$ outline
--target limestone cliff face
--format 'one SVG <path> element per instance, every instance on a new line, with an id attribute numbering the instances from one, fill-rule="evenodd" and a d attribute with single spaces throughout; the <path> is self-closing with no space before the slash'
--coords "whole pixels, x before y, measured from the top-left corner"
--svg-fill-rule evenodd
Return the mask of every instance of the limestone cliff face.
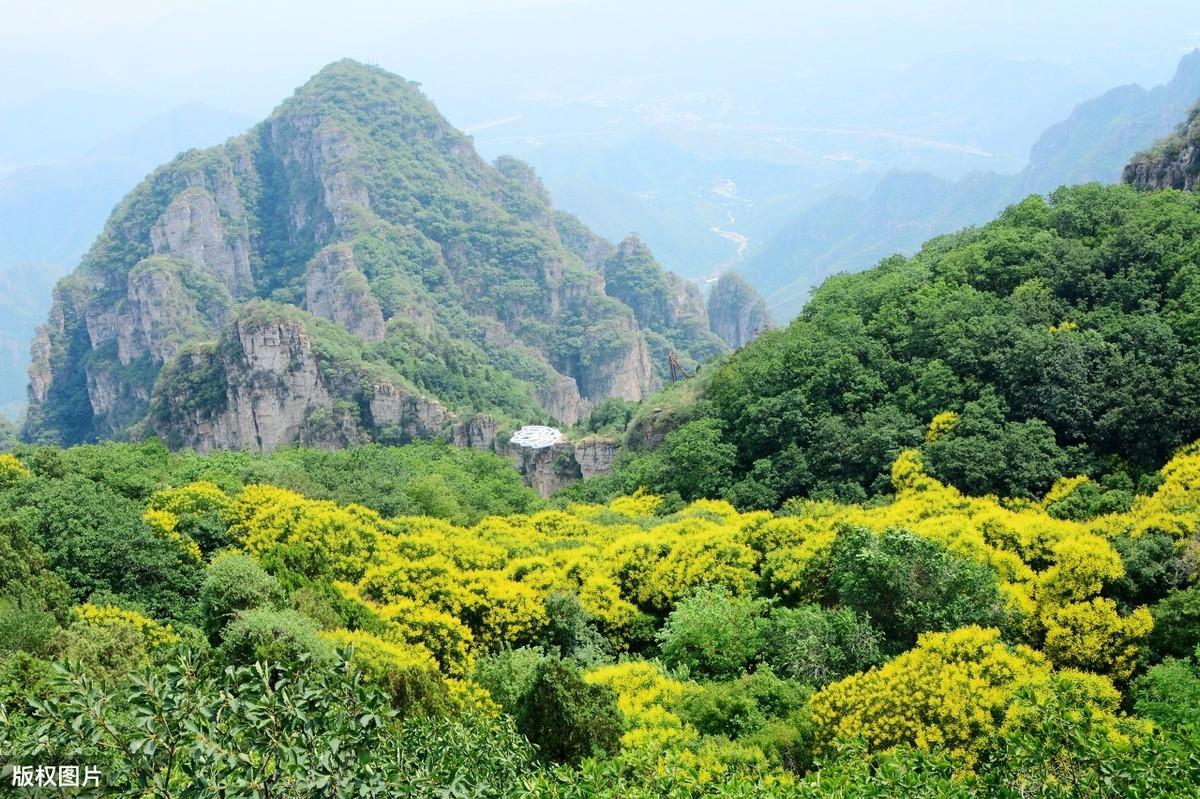
<path id="1" fill-rule="evenodd" d="M 176 196 L 149 230 L 151 250 L 156 255 L 170 255 L 189 262 L 216 278 L 235 296 L 245 296 L 253 290 L 253 283 L 249 259 L 250 244 L 241 225 L 244 209 L 231 171 L 223 170 L 213 177 L 211 189 L 203 178 L 194 172 L 185 179 L 195 183 Z M 222 216 L 222 211 L 238 229 L 229 230 Z"/>
<path id="2" fill-rule="evenodd" d="M 581 476 L 584 479 L 599 475 L 607 474 L 612 471 L 613 464 L 620 448 L 616 442 L 606 438 L 594 437 L 577 442 L 574 447 L 575 460 L 579 464 Z"/>
<path id="3" fill-rule="evenodd" d="M 727 272 L 720 276 L 710 294 L 708 302 L 708 319 L 711 330 L 730 346 L 736 349 L 745 345 L 771 326 L 771 319 L 765 302 L 747 282 L 735 273 Z"/>
<path id="4" fill-rule="evenodd" d="M 587 368 L 579 371 L 580 390 L 583 396 L 596 399 L 612 397 L 630 400 L 639 400 L 652 390 L 654 377 L 648 349 L 635 320 L 625 319 L 618 322 L 604 334 L 611 345 L 602 352 L 606 357 L 599 358 Z"/>
<path id="5" fill-rule="evenodd" d="M 615 441 L 601 437 L 591 437 L 577 442 L 563 441 L 555 445 L 538 449 L 531 449 L 513 446 L 509 447 L 508 454 L 515 467 L 523 476 L 526 483 L 543 497 L 548 497 L 559 490 L 580 480 L 610 472 L 620 447 Z"/>
<path id="6" fill-rule="evenodd" d="M 709 330 L 708 314 L 699 287 L 686 279 L 662 269 L 644 243 L 634 234 L 622 241 L 603 265 L 605 292 L 631 308 L 638 323 L 644 331 L 656 386 L 667 378 L 669 358 L 672 352 L 685 369 L 693 370 L 701 363 L 728 350 L 724 342 Z"/>
<path id="7" fill-rule="evenodd" d="M 1124 169 L 1122 180 L 1143 191 L 1166 189 L 1193 191 L 1200 190 L 1200 105 L 1196 105 L 1188 119 L 1175 134 L 1160 142 L 1152 149 L 1135 157 Z"/>
<path id="8" fill-rule="evenodd" d="M 574 423 L 596 403 L 610 397 L 638 400 L 661 383 L 658 362 L 669 348 L 696 355 L 696 328 L 708 332 L 695 288 L 664 273 L 640 247 L 637 270 L 664 288 L 653 302 L 618 288 L 601 267 L 616 250 L 581 224 L 556 210 L 533 169 L 511 158 L 487 164 L 412 83 L 373 67 L 346 61 L 329 65 L 252 130 L 210 150 L 188 152 L 153 172 L 119 205 L 77 270 L 58 287 L 52 316 L 35 343 L 26 436 L 73 443 L 107 437 L 122 438 L 159 432 L 180 447 L 266 449 L 294 441 L 325 445 L 446 435 L 475 445 L 495 436 L 468 421 L 478 414 L 501 414 L 511 420 Z M 272 308 L 242 313 L 262 300 Z M 288 324 L 305 313 L 299 329 Z"/>
<path id="9" fill-rule="evenodd" d="M 168 368 L 157 386 L 151 411 L 151 430 L 165 441 L 199 451 L 240 448 L 267 451 L 289 444 L 337 447 L 383 440 L 394 443 L 449 435 L 454 418 L 443 406 L 378 377 L 371 382 L 369 373 L 361 369 L 346 372 L 344 362 L 331 371 L 303 320 L 250 315 L 233 321 L 218 345 L 200 345 L 183 352 Z M 486 440 L 487 422 L 472 419 L 463 426 L 466 446 Z M 180 385 L 199 377 L 205 390 L 223 387 L 223 392 L 199 397 L 195 392 L 179 391 Z"/>
<path id="10" fill-rule="evenodd" d="M 382 341 L 385 336 L 385 322 L 379 303 L 371 293 L 367 281 L 355 263 L 352 249 L 346 245 L 335 245 L 324 249 L 309 264 L 306 280 L 305 308 L 316 316 L 333 321 L 361 339 L 371 342 Z"/>

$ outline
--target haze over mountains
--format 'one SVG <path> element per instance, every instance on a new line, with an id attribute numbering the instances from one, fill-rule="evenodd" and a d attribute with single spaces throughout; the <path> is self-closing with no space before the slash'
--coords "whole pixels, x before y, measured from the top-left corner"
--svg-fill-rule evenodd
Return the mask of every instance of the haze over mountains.
<path id="1" fill-rule="evenodd" d="M 1121 86 L 1078 105 L 1066 119 L 1048 128 L 1031 148 L 1028 165 L 1018 173 L 975 172 L 953 181 L 929 172 L 892 172 L 866 196 L 837 195 L 816 204 L 786 224 L 748 258 L 741 270 L 748 281 L 763 293 L 773 314 L 781 320 L 791 319 L 803 306 L 811 290 L 832 273 L 862 269 L 893 253 L 912 253 L 928 238 L 992 219 L 999 210 L 1031 193 L 1048 192 L 1061 185 L 1094 181 L 1113 183 L 1120 179 L 1122 167 L 1134 154 L 1171 132 L 1200 99 L 1200 53 L 1198 49 L 1183 58 L 1170 82 L 1148 90 L 1136 85 Z"/>
<path id="2" fill-rule="evenodd" d="M 469 134 L 486 159 L 510 152 L 533 164 L 556 202 L 613 243 L 635 231 L 665 268 L 694 279 L 713 278 L 726 266 L 742 267 L 759 290 L 792 284 L 772 301 L 774 315 L 785 319 L 807 296 L 809 273 L 861 266 L 958 225 L 961 207 L 997 209 L 1014 196 L 989 180 L 945 186 L 941 181 L 1017 172 L 1039 130 L 1105 85 L 1153 74 L 1162 57 L 1130 40 L 1106 48 L 1059 41 L 1051 51 L 1033 38 L 995 48 L 921 39 L 914 31 L 928 24 L 928 9 L 891 22 L 885 7 L 848 34 L 823 10 L 809 8 L 803 22 L 814 41 L 803 56 L 779 47 L 789 34 L 764 28 L 715 4 L 699 3 L 678 24 L 701 47 L 685 52 L 651 31 L 667 12 L 659 8 L 638 13 L 639 26 L 620 25 L 619 13 L 551 3 L 501 16 L 475 10 L 466 18 L 415 21 L 402 60 L 385 47 L 369 53 L 392 63 L 422 63 L 402 73 L 421 77 L 450 120 Z M 341 29 L 324 31 L 301 52 L 283 54 L 262 71 L 230 77 L 225 62 L 189 80 L 187 92 L 151 80 L 137 82 L 137 94 L 89 94 L 87 80 L 74 81 L 71 93 L 37 94 L 51 70 L 10 89 L 3 113 L 26 121 L 0 130 L 0 278 L 11 287 L 13 311 L 0 318 L 0 407 L 12 412 L 24 401 L 23 378 L 33 320 L 43 318 L 50 299 L 46 287 L 75 263 L 118 198 L 152 167 L 188 146 L 209 146 L 244 128 L 289 68 L 288 87 L 313 70 L 294 65 L 332 46 Z M 193 110 L 196 121 L 160 126 L 160 136 L 114 138 L 129 120 L 142 119 L 168 95 L 238 108 L 239 112 Z M 453 70 L 421 48 L 420 26 L 452 24 L 457 32 Z M 920 223 L 889 219 L 888 203 L 923 209 Z M 540 43 L 536 60 L 497 43 L 506 38 Z M 818 229 L 812 242 L 787 231 L 814 217 Z M 1063 141 L 1059 153 L 1089 155 L 1087 141 Z M 768 256 L 788 274 L 756 278 Z M 529 61 L 558 63 L 552 76 Z M 569 32 L 593 32 L 582 45 Z M 883 177 L 893 170 L 923 175 Z M 1130 145 L 1123 159 L 1149 140 Z"/>
<path id="3" fill-rule="evenodd" d="M 0 141 L 0 164 L 22 164 L 0 171 L 0 412 L 12 412 L 25 401 L 30 342 L 36 325 L 44 321 L 54 283 L 74 267 L 119 199 L 150 169 L 183 150 L 221 140 L 246 127 L 250 121 L 238 114 L 197 104 L 187 105 L 155 116 L 136 127 L 105 135 L 119 124 L 114 112 L 123 112 L 136 119 L 140 116 L 136 109 L 107 106 L 107 114 L 93 129 L 65 116 L 61 97 L 55 101 L 13 110 L 26 124 L 6 127 Z M 63 132 L 39 138 L 31 133 Z"/>

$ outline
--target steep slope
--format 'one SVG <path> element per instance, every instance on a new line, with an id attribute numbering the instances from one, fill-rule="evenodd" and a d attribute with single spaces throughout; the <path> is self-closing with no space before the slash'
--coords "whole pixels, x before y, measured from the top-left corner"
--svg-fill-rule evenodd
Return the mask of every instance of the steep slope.
<path id="1" fill-rule="evenodd" d="M 735 272 L 727 272 L 720 275 L 710 293 L 707 305 L 710 329 L 735 350 L 747 344 L 771 326 L 771 319 L 766 304 L 748 283 Z"/>
<path id="2" fill-rule="evenodd" d="M 667 376 L 669 354 L 673 351 L 684 369 L 690 370 L 726 349 L 724 342 L 709 330 L 709 321 L 706 308 L 698 286 L 672 273 L 663 271 L 649 250 L 635 234 L 621 241 L 614 253 L 602 265 L 607 292 L 631 308 L 640 324 L 645 328 L 656 376 L 661 380 Z"/>
<path id="3" fill-rule="evenodd" d="M 191 104 L 155 117 L 125 133 L 94 142 L 87 152 L 71 157 L 61 152 L 52 153 L 50 162 L 19 166 L 0 175 L 0 408 L 25 405 L 30 343 L 38 324 L 47 317 L 53 284 L 76 264 L 115 205 L 153 167 L 190 147 L 219 140 L 245 127 L 251 122 L 229 112 Z M 21 121 L 35 131 L 44 131 L 48 124 L 36 117 Z"/>
<path id="4" fill-rule="evenodd" d="M 1173 135 L 1156 144 L 1153 148 L 1136 156 L 1124 169 L 1123 180 L 1141 190 L 1167 189 L 1192 190 L 1200 189 L 1200 104 L 1196 104 L 1188 118 Z"/>
<path id="5" fill-rule="evenodd" d="M 1171 131 L 1200 95 L 1200 53 L 1198 49 L 1182 59 L 1171 82 L 1148 90 L 1134 85 L 1120 87 L 1078 105 L 1068 118 L 1046 130 L 1031 149 L 1029 164 L 1015 176 L 982 171 L 952 182 L 924 172 L 889 174 L 865 197 L 835 196 L 813 206 L 788 224 L 748 260 L 741 274 L 765 296 L 774 316 L 785 320 L 799 313 L 812 288 L 832 273 L 862 269 L 896 252 L 911 253 L 930 237 L 988 220 L 1005 207 L 1031 193 L 1044 193 L 1064 184 L 1118 181 L 1123 164 L 1135 153 Z"/>
<path id="6" fill-rule="evenodd" d="M 553 419 L 572 424 L 593 402 L 611 397 L 637 400 L 657 385 L 643 326 L 664 326 L 651 314 L 640 321 L 632 309 L 606 292 L 604 273 L 587 267 L 563 242 L 549 198 L 530 168 L 511 158 L 489 166 L 411 83 L 375 68 L 344 60 L 322 70 L 258 126 L 214 149 L 187 152 L 153 173 L 119 205 L 77 270 L 56 287 L 50 318 L 34 343 L 27 436 L 69 442 L 154 433 L 177 445 L 266 449 L 293 441 L 333 446 L 358 441 L 452 434 L 454 420 L 483 412 L 520 420 Z M 673 346 L 689 347 L 686 330 Z M 588 236 L 572 227 L 571 242 Z"/>

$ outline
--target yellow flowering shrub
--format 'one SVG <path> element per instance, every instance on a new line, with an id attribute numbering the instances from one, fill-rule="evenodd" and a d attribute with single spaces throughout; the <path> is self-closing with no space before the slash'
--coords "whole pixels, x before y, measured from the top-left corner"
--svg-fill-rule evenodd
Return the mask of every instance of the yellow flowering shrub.
<path id="1" fill-rule="evenodd" d="M 656 512 L 661 505 L 661 498 L 649 493 L 643 489 L 639 489 L 631 496 L 614 499 L 607 507 L 614 513 L 636 519 L 653 517 Z"/>
<path id="2" fill-rule="evenodd" d="M 1109 679 L 1099 675 L 1071 670 L 1053 672 L 1048 679 L 1036 681 L 1022 687 L 1006 713 L 1001 729 L 1002 734 L 1009 734 L 1018 729 L 1037 729 L 1047 706 L 1052 702 L 1064 701 L 1075 715 L 1088 714 L 1091 725 L 1100 725 L 1109 741 L 1127 745 L 1151 731 L 1152 724 L 1123 715 L 1120 711 L 1121 694 Z"/>
<path id="3" fill-rule="evenodd" d="M 9 453 L 0 453 L 0 490 L 6 489 L 15 485 L 20 481 L 33 475 L 16 457 Z"/>
<path id="4" fill-rule="evenodd" d="M 971 626 L 948 633 L 928 633 L 920 636 L 917 647 L 879 667 L 826 686 L 813 696 L 811 707 L 819 744 L 827 748 L 839 737 L 864 737 L 872 748 L 882 750 L 906 743 L 926 751 L 939 746 L 968 765 L 974 762 L 1000 726 L 1019 686 L 1049 677 L 1050 666 L 1040 654 L 1025 646 L 1011 647 L 1001 641 L 999 631 Z"/>
<path id="5" fill-rule="evenodd" d="M 230 529 L 238 520 L 238 503 L 212 482 L 200 481 L 173 488 L 165 488 L 151 495 L 147 510 L 162 511 L 175 517 L 175 527 L 180 533 L 195 541 L 200 537 L 198 544 L 205 552 L 222 546 Z"/>
<path id="6" fill-rule="evenodd" d="M 626 731 L 622 737 L 623 748 L 655 751 L 668 747 L 685 745 L 700 737 L 695 729 L 670 710 L 687 691 L 687 684 L 669 678 L 653 663 L 642 661 L 631 661 L 624 663 L 599 667 L 587 673 L 584 678 L 588 683 L 607 686 L 616 694 L 618 705 L 624 717 Z"/>
<path id="7" fill-rule="evenodd" d="M 943 437 L 953 431 L 957 425 L 959 420 L 959 416 L 956 412 L 950 411 L 945 411 L 934 416 L 931 421 L 926 433 L 925 438 L 926 443 L 931 443 Z"/>
<path id="8" fill-rule="evenodd" d="M 1052 518 L 1045 509 L 1079 487 L 1080 477 L 1059 481 L 1042 501 L 1000 501 L 992 497 L 970 497 L 928 475 L 917 451 L 902 452 L 893 465 L 894 499 L 869 506 L 805 500 L 790 501 L 781 514 L 739 512 L 724 501 L 700 501 L 665 517 L 655 517 L 662 501 L 643 492 L 604 504 L 578 504 L 525 516 L 486 517 L 470 528 L 427 517 L 383 518 L 367 509 L 314 500 L 271 486 L 248 486 L 232 498 L 203 483 L 159 493 L 146 519 L 167 536 L 189 512 L 228 520 L 232 540 L 272 568 L 332 581 L 347 596 L 365 604 L 385 626 L 361 646 L 381 657 L 422 651 L 447 679 L 464 681 L 479 654 L 536 643 L 548 624 L 545 602 L 553 592 L 575 592 L 592 623 L 618 652 L 646 639 L 649 623 L 701 586 L 719 586 L 738 596 L 767 596 L 789 604 L 826 598 L 830 551 L 841 529 L 905 530 L 994 570 L 1002 599 L 1025 620 L 1025 640 L 1044 649 L 1005 645 L 994 630 L 971 628 L 922 636 L 917 648 L 874 670 L 826 686 L 812 700 L 813 717 L 825 746 L 840 736 L 865 736 L 876 749 L 907 742 L 927 750 L 944 745 L 961 763 L 971 764 L 1007 718 L 1020 717 L 1016 696 L 1037 696 L 1057 666 L 1125 678 L 1151 625 L 1145 610 L 1123 615 L 1100 593 L 1125 573 L 1112 537 L 1165 528 L 1185 541 L 1200 525 L 1200 449 L 1189 447 L 1163 469 L 1163 484 L 1153 495 L 1137 499 L 1133 511 L 1085 521 Z M 594 669 L 586 679 L 612 687 L 626 716 L 625 746 L 700 763 L 700 735 L 672 710 L 684 686 L 649 663 L 631 662 Z M 1094 713 L 1108 707 L 1109 683 L 1079 676 L 1054 687 L 1087 699 Z M 470 685 L 451 682 L 448 690 L 471 693 Z M 719 778 L 718 759 L 701 767 Z"/>
<path id="9" fill-rule="evenodd" d="M 1111 536 L 1123 531 L 1135 536 L 1154 532 L 1166 534 L 1178 539 L 1194 535 L 1200 528 L 1200 441 L 1181 449 L 1160 471 L 1163 481 L 1153 495 L 1136 497 L 1129 513 L 1103 519 L 1105 529 Z"/>
<path id="10" fill-rule="evenodd" d="M 1087 534 L 1079 534 L 1070 538 L 1065 538 L 1054 544 L 1051 550 L 1054 564 L 1039 575 L 1037 582 L 1037 595 L 1040 600 L 1056 604 L 1079 601 L 1099 593 L 1104 584 L 1121 578 L 1126 573 L 1119 555 L 1108 542 L 1098 536 Z"/>
<path id="11" fill-rule="evenodd" d="M 410 644 L 419 644 L 428 649 L 446 674 L 456 678 L 470 672 L 474 662 L 471 652 L 473 637 L 469 628 L 455 616 L 440 610 L 404 597 L 399 597 L 376 610 L 380 618 L 389 623 L 388 638 Z"/>
<path id="12" fill-rule="evenodd" d="M 326 576 L 339 580 L 356 581 L 374 558 L 376 541 L 384 527 L 383 520 L 373 511 L 354 505 L 340 506 L 330 501 L 311 500 L 285 489 L 264 485 L 252 485 L 244 488 L 237 500 L 238 520 L 231 529 L 234 538 L 252 555 L 261 559 L 276 559 L 289 569 L 310 577 Z"/>
<path id="13" fill-rule="evenodd" d="M 1139 644 L 1148 636 L 1153 626 L 1153 619 L 1148 609 L 1140 608 L 1126 616 L 1119 615 L 1115 602 L 1106 598 L 1095 598 L 1088 602 L 1076 602 L 1055 609 L 1043 618 L 1046 628 L 1044 652 L 1058 666 L 1110 674 L 1119 679 L 1131 677 L 1136 661 Z"/>
<path id="14" fill-rule="evenodd" d="M 758 559 L 753 550 L 733 539 L 728 532 L 720 528 L 709 528 L 682 538 L 665 557 L 659 561 L 650 576 L 650 589 L 648 597 L 652 604 L 661 609 L 669 609 L 678 600 L 702 586 L 723 586 L 733 595 L 744 595 L 752 592 L 759 580 L 755 568 Z"/>
<path id="15" fill-rule="evenodd" d="M 399 644 L 364 631 L 333 630 L 321 633 L 322 638 L 338 648 L 351 648 L 351 661 L 361 669 L 367 681 L 378 684 L 390 693 L 397 706 L 406 711 L 425 714 L 447 712 L 451 707 L 449 690 L 431 653 L 421 644 Z"/>
<path id="16" fill-rule="evenodd" d="M 180 533 L 178 529 L 179 519 L 170 511 L 148 508 L 143 515 L 143 519 L 156 534 L 172 542 L 180 551 L 184 557 L 194 562 L 202 561 L 202 554 L 199 546 L 193 539 Z"/>
<path id="17" fill-rule="evenodd" d="M 162 624 L 139 613 L 114 606 L 98 606 L 88 603 L 75 607 L 75 612 L 80 621 L 89 626 L 98 627 L 124 626 L 132 629 L 139 633 L 146 645 L 147 649 L 172 646 L 178 643 L 180 639 L 170 626 Z"/>

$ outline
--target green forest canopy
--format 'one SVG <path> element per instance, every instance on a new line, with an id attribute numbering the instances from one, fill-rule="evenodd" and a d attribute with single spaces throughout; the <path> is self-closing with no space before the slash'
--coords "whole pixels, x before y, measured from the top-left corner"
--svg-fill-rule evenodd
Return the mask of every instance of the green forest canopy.
<path id="1" fill-rule="evenodd" d="M 771 331 L 715 367 L 697 401 L 676 415 L 687 423 L 657 453 L 626 455 L 615 475 L 575 489 L 574 496 L 617 495 L 644 484 L 659 492 L 677 490 L 685 497 L 722 495 L 742 507 L 773 507 L 793 496 L 831 496 L 850 502 L 890 491 L 888 471 L 898 451 L 920 446 L 933 474 L 972 494 L 1040 496 L 1060 474 L 1088 474 L 1126 492 L 1145 480 L 1178 448 L 1200 434 L 1200 196 L 1172 191 L 1141 194 L 1128 187 L 1091 184 L 1060 189 L 1047 198 L 1031 196 L 988 225 L 933 239 L 913 258 L 893 257 L 865 273 L 834 276 L 819 288 L 801 316 L 786 329 Z M 926 429 L 935 416 L 948 412 L 936 441 L 925 442 Z"/>

